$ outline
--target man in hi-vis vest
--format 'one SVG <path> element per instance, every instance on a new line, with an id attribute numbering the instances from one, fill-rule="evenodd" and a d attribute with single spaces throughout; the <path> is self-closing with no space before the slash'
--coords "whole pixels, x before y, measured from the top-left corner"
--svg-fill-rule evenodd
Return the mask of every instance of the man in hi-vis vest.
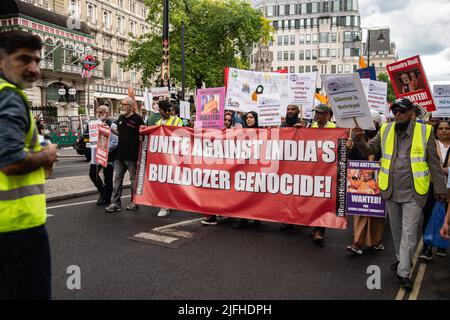
<path id="1" fill-rule="evenodd" d="M 32 87 L 33 83 L 39 79 L 40 74 L 39 65 L 41 57 L 42 44 L 40 38 L 27 32 L 18 31 L 0 32 L 0 226 L 0 299 L 51 299 L 51 266 L 49 241 L 45 226 L 46 218 L 46 200 L 44 190 L 45 179 L 44 168 L 51 168 L 57 159 L 56 145 L 40 146 L 36 124 L 31 114 L 27 97 L 23 90 Z"/>
<path id="2" fill-rule="evenodd" d="M 398 100 L 390 107 L 396 121 L 384 124 L 372 141 L 368 145 L 363 138 L 364 131 L 359 128 L 353 130 L 355 137 L 356 147 L 365 155 L 375 154 L 381 150 L 382 155 L 381 162 L 381 167 L 378 178 L 378 184 L 383 196 L 387 201 L 387 205 L 397 262 L 393 264 L 392 270 L 397 272 L 397 277 L 402 287 L 406 289 L 412 289 L 410 277 L 412 260 L 420 238 L 423 218 L 422 210 L 428 197 L 431 179 L 433 180 L 435 197 L 442 200 L 446 200 L 447 190 L 444 175 L 437 152 L 434 133 L 431 126 L 414 121 L 414 105 L 410 100 L 406 99 Z"/>

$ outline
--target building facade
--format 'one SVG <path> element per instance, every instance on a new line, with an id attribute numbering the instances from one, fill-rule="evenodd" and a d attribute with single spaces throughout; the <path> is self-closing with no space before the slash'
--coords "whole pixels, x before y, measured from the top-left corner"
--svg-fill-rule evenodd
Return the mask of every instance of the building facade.
<path id="1" fill-rule="evenodd" d="M 274 41 L 269 42 L 269 47 L 273 55 L 271 71 L 286 69 L 291 73 L 304 73 L 316 71 L 320 74 L 339 74 L 356 72 L 361 52 L 361 36 L 359 6 L 357 0 L 336 0 L 332 1 L 324 0 L 255 0 L 252 5 L 262 12 L 266 18 L 270 19 L 275 30 Z M 255 45 L 251 59 L 252 70 L 256 70 L 256 63 L 255 54 L 257 50 Z M 317 87 L 321 87 L 320 75 Z"/>
<path id="2" fill-rule="evenodd" d="M 396 47 L 395 42 L 391 41 L 390 32 L 390 28 L 376 28 L 371 30 L 367 34 L 366 41 L 363 45 L 364 50 L 364 54 L 367 60 L 370 65 L 375 67 L 377 76 L 381 73 L 387 73 L 386 69 L 386 65 L 390 64 L 398 60 L 398 56 L 396 51 Z M 368 45 L 370 41 L 370 47 Z M 367 59 L 368 55 L 370 59 Z"/>
<path id="3" fill-rule="evenodd" d="M 93 115 L 94 107 L 106 102 L 111 108 L 113 116 L 118 114 L 120 100 L 128 94 L 129 86 L 133 88 L 140 108 L 143 102 L 143 93 L 140 76 L 135 70 L 125 72 L 120 66 L 120 62 L 126 59 L 130 44 L 133 39 L 148 31 L 149 26 L 145 21 L 147 11 L 142 0 L 112 0 L 108 1 L 98 0 L 2 0 L 0 11 L 0 30 L 19 29 L 35 33 L 40 36 L 44 44 L 41 66 L 42 75 L 35 88 L 27 91 L 33 106 L 49 106 L 56 107 L 58 116 L 67 115 L 67 116 L 78 115 L 78 106 L 85 108 Z M 95 58 L 97 66 L 91 73 L 89 78 L 83 77 L 81 63 L 86 55 L 91 55 Z M 67 93 L 63 97 L 61 88 Z M 73 96 L 68 92 L 74 93 L 73 88 L 77 92 Z"/>

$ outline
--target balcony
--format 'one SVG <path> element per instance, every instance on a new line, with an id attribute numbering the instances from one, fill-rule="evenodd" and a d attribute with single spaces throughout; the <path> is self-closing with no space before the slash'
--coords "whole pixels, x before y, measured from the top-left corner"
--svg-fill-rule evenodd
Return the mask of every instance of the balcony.
<path id="1" fill-rule="evenodd" d="M 78 65 L 74 65 L 63 63 L 62 66 L 62 70 L 60 71 L 56 71 L 55 69 L 54 62 L 52 61 L 46 60 L 42 60 L 40 63 L 40 69 L 46 71 L 67 73 L 65 74 L 79 75 L 81 78 L 82 71 L 82 67 Z M 91 71 L 91 76 L 97 78 L 103 78 L 103 70 L 98 69 L 94 69 L 96 70 Z"/>

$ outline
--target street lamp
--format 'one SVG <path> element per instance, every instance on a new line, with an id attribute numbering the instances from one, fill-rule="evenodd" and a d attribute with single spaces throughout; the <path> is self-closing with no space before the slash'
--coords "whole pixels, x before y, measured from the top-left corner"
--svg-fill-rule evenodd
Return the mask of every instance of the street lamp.
<path id="1" fill-rule="evenodd" d="M 377 29 L 371 28 L 373 29 L 362 27 L 359 29 L 365 29 L 368 31 L 367 44 L 367 63 L 369 67 L 370 65 L 370 35 L 371 31 L 375 30 L 379 30 L 381 29 Z M 382 29 L 381 32 L 377 39 L 376 40 L 381 44 L 386 40 L 383 34 L 383 33 Z M 358 35 L 354 40 L 356 42 L 361 40 Z"/>

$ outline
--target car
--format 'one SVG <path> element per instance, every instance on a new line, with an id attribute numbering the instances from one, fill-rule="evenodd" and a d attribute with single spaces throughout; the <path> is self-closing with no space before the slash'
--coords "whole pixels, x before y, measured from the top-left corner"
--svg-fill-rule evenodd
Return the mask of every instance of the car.
<path id="1" fill-rule="evenodd" d="M 76 149 L 77 154 L 82 155 L 86 157 L 86 161 L 90 162 L 91 160 L 91 153 L 90 142 L 87 125 L 84 125 L 84 132 L 77 140 L 74 146 L 75 151 Z"/>

